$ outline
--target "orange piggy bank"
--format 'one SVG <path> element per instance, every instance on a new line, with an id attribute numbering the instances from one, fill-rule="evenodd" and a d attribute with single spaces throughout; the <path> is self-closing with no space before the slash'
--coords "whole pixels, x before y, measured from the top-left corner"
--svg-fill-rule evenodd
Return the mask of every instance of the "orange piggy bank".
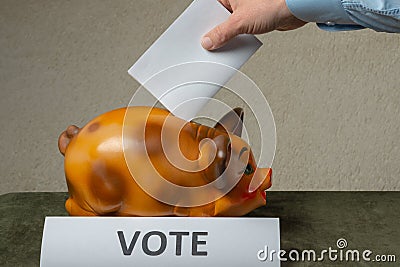
<path id="1" fill-rule="evenodd" d="M 60 135 L 58 144 L 60 151 L 65 157 L 65 172 L 69 194 L 65 205 L 69 215 L 86 216 L 106 215 L 115 216 L 241 216 L 265 204 L 266 199 L 265 190 L 271 186 L 271 168 L 257 168 L 254 157 L 248 144 L 240 138 L 243 121 L 243 110 L 238 108 L 228 113 L 212 128 L 193 122 L 184 121 L 163 109 L 148 107 L 127 107 L 108 112 L 95 118 L 82 128 L 70 126 Z"/>

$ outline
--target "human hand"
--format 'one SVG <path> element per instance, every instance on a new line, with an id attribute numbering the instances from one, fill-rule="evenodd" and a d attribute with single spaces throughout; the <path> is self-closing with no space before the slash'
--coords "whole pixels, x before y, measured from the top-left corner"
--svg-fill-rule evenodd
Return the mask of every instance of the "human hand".
<path id="1" fill-rule="evenodd" d="M 296 29 L 308 23 L 298 19 L 293 15 L 292 15 L 287 6 L 285 0 L 217 0 L 232 13 L 228 19 L 203 36 L 201 43 L 203 47 L 208 50 L 213 50 L 221 47 L 234 37 L 240 34 L 260 34 L 270 32 L 274 30 L 279 30 L 283 31 Z"/>

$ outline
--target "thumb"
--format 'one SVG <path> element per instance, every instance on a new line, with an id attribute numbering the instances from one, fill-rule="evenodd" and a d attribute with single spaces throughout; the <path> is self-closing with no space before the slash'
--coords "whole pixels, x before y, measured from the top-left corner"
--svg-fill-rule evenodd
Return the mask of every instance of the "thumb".
<path id="1" fill-rule="evenodd" d="M 239 23 L 232 14 L 226 21 L 219 25 L 203 36 L 201 40 L 201 44 L 204 49 L 210 50 L 214 50 L 223 46 L 229 41 L 240 33 Z"/>

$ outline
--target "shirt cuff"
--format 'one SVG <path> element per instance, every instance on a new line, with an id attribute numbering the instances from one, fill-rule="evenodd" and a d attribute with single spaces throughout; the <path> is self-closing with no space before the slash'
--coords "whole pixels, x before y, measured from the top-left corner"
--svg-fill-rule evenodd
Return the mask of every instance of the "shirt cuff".
<path id="1" fill-rule="evenodd" d="M 366 28 L 360 25 L 344 24 L 339 24 L 331 26 L 325 24 L 319 23 L 317 23 L 317 26 L 321 29 L 325 31 L 334 32 L 351 31 L 364 29 Z"/>
<path id="2" fill-rule="evenodd" d="M 286 3 L 291 13 L 297 18 L 306 22 L 310 22 L 323 23 L 329 26 L 332 26 L 338 24 L 348 24 L 346 25 L 356 24 L 350 19 L 342 5 L 340 0 L 286 0 Z"/>

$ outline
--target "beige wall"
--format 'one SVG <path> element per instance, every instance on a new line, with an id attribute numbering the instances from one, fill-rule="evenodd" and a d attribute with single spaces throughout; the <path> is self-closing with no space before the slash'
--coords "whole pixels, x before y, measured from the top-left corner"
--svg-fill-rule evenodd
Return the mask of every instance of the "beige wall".
<path id="1" fill-rule="evenodd" d="M 24 1 L 2 0 L 0 12 L 0 120 L 2 126 L 0 144 L 1 193 L 16 191 L 66 191 L 63 169 L 63 159 L 57 148 L 57 137 L 70 123 L 82 125 L 95 116 L 111 109 L 126 105 L 138 85 L 126 72 L 136 60 L 185 8 L 191 1 L 130 0 L 96 1 Z M 301 29 L 288 33 L 276 32 L 259 37 L 265 44 L 242 69 L 262 90 L 269 102 L 275 117 L 278 141 L 274 166 L 274 190 L 400 190 L 400 35 L 379 33 L 368 30 L 334 33 L 323 32 L 311 24 Z"/>

